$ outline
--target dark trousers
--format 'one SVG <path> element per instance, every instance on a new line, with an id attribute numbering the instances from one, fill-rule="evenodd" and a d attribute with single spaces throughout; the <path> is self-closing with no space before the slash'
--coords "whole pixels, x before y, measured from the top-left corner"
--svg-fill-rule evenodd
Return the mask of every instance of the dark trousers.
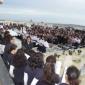
<path id="1" fill-rule="evenodd" d="M 45 46 L 41 46 L 39 44 L 37 50 L 41 51 L 39 52 L 45 53 L 46 51 L 46 47 Z"/>

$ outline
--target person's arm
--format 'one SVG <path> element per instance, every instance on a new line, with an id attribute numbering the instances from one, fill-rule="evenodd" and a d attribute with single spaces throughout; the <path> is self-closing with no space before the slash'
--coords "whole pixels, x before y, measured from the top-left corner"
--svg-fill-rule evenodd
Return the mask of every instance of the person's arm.
<path id="1" fill-rule="evenodd" d="M 32 85 L 36 85 L 39 80 L 35 78 L 34 78 L 31 84 Z"/>
<path id="2" fill-rule="evenodd" d="M 24 72 L 24 85 L 27 85 L 28 79 L 28 74 Z"/>
<path id="3" fill-rule="evenodd" d="M 9 73 L 12 78 L 14 78 L 14 73 L 13 75 L 14 67 L 13 65 L 10 65 Z"/>

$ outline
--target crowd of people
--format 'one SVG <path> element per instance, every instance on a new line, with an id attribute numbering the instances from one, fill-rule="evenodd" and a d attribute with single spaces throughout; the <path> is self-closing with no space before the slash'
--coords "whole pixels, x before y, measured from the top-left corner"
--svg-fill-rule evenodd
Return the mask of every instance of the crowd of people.
<path id="1" fill-rule="evenodd" d="M 54 27 L 47 27 L 36 25 L 32 25 L 32 29 L 31 33 L 34 35 L 36 35 L 41 38 L 45 40 L 49 43 L 57 44 L 61 44 L 65 45 L 66 44 L 76 46 L 80 45 L 84 45 L 85 43 L 85 31 L 72 28 L 68 27 L 64 28 L 59 28 L 58 26 L 53 28 Z"/>
<path id="2" fill-rule="evenodd" d="M 3 26 L 0 30 L 0 44 L 4 44 L 5 46 L 4 52 L 2 55 L 3 60 L 7 68 L 10 75 L 13 80 L 15 85 L 79 85 L 80 81 L 79 79 L 80 75 L 80 71 L 77 67 L 73 66 L 67 67 L 65 75 L 65 78 L 66 82 L 62 82 L 62 75 L 61 77 L 57 69 L 56 64 L 58 65 L 56 58 L 54 55 L 51 55 L 46 58 L 46 62 L 44 62 L 44 57 L 43 53 L 46 52 L 46 48 L 49 47 L 49 43 L 60 44 L 71 44 L 76 45 L 83 44 L 81 45 L 85 44 L 85 38 L 84 40 L 85 34 L 85 32 L 80 30 L 70 29 L 66 28 L 66 29 L 61 28 L 60 30 L 57 26 L 56 28 L 46 27 L 46 28 L 42 26 L 36 25 L 32 25 L 30 28 L 24 25 L 11 24 L 9 25 L 3 25 Z M 15 30 L 15 28 L 17 28 L 19 32 L 16 32 L 19 34 L 16 36 L 11 35 L 10 31 L 7 31 L 10 29 Z M 15 44 L 16 40 L 16 38 L 20 39 L 20 40 L 22 44 L 21 48 L 17 47 L 19 46 Z M 35 51 L 31 49 L 35 47 L 37 47 L 38 52 L 35 52 Z M 25 31 L 24 29 L 25 27 Z"/>
<path id="3" fill-rule="evenodd" d="M 12 23 L 8 25 L 7 24 L 3 25 L 3 28 L 6 29 L 13 29 L 14 31 L 15 28 L 18 29 L 18 33 L 22 34 L 25 38 L 27 35 L 34 36 L 36 36 L 41 39 L 48 42 L 48 43 L 59 44 L 68 45 L 72 46 L 76 46 L 76 49 L 80 44 L 80 46 L 84 46 L 85 44 L 85 30 L 80 30 L 72 27 L 68 27 L 60 28 L 57 26 L 53 27 L 52 25 L 52 27 L 40 25 L 32 24 L 30 27 L 26 25 L 20 24 Z"/>

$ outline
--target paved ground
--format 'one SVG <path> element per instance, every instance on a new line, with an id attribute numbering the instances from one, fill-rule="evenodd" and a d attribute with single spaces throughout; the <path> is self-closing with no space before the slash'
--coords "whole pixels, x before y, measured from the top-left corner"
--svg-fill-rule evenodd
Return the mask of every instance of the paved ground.
<path id="1" fill-rule="evenodd" d="M 45 60 L 47 56 L 51 55 L 56 53 L 56 54 L 60 55 L 60 57 L 56 59 L 62 62 L 61 76 L 63 72 L 65 67 L 67 67 L 71 65 L 75 65 L 77 68 L 81 69 L 81 68 L 85 63 L 85 48 L 81 48 L 81 49 L 74 50 L 76 51 L 72 53 L 74 54 L 70 56 L 68 53 L 68 49 L 64 54 L 63 56 L 63 51 L 59 50 L 61 51 L 53 50 L 51 48 L 50 53 L 48 50 L 48 52 L 43 55 L 45 55 L 44 60 Z M 85 85 L 85 68 L 82 69 L 84 69 L 84 73 L 81 72 L 81 74 L 80 78 L 81 82 L 80 85 Z M 78 51 L 76 50 L 81 50 L 82 51 L 80 55 L 78 55 Z"/>
<path id="2" fill-rule="evenodd" d="M 9 76 L 8 72 L 1 57 L 0 55 L 0 85 L 14 85 L 10 77 Z"/>

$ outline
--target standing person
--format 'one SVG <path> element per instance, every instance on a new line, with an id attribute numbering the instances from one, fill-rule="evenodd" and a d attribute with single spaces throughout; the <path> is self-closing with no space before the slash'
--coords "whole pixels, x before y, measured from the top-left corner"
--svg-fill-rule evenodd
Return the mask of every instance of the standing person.
<path id="1" fill-rule="evenodd" d="M 54 85 L 60 82 L 60 80 L 59 76 L 55 73 L 55 68 L 53 63 L 46 63 L 43 70 L 43 74 L 41 78 L 38 82 L 37 85 Z"/>
<path id="2" fill-rule="evenodd" d="M 57 57 L 60 55 L 51 55 L 46 58 L 46 63 L 53 63 L 55 68 L 55 73 L 58 75 L 60 75 L 62 63 L 61 61 L 57 61 L 56 58 Z"/>
<path id="3" fill-rule="evenodd" d="M 36 85 L 37 80 L 36 82 L 37 79 L 38 81 L 40 77 L 41 77 L 43 69 L 43 64 L 44 64 L 43 60 L 43 56 L 42 53 L 34 53 L 36 54 L 32 54 L 34 55 L 30 57 L 28 61 L 28 64 L 25 70 L 24 77 L 24 85 Z"/>
<path id="4" fill-rule="evenodd" d="M 6 51 L 3 53 L 2 57 L 5 64 L 8 70 L 9 70 L 10 65 L 12 64 L 13 58 L 17 51 L 17 46 L 13 44 L 10 44 Z"/>
<path id="5" fill-rule="evenodd" d="M 6 40 L 9 35 L 10 35 L 9 31 L 5 31 L 4 34 L 4 40 L 5 42 L 3 43 L 6 43 Z"/>
<path id="6" fill-rule="evenodd" d="M 65 78 L 66 82 L 64 83 L 59 84 L 61 85 L 79 85 L 80 81 L 79 79 L 80 73 L 80 72 L 75 66 L 71 66 L 67 68 L 66 77 Z"/>
<path id="7" fill-rule="evenodd" d="M 15 85 L 24 85 L 24 74 L 25 68 L 27 64 L 27 60 L 22 49 L 18 49 L 17 53 L 14 55 L 13 63 L 14 64 L 10 65 L 10 69 L 9 72 L 14 81 Z"/>
<path id="8" fill-rule="evenodd" d="M 11 35 L 7 35 L 5 38 L 5 47 L 4 52 L 6 52 L 10 46 L 10 44 L 14 44 L 15 42 L 14 36 L 13 38 Z"/>
<path id="9" fill-rule="evenodd" d="M 56 56 L 51 55 L 47 57 L 46 60 L 47 63 L 51 63 L 56 64 Z"/>

